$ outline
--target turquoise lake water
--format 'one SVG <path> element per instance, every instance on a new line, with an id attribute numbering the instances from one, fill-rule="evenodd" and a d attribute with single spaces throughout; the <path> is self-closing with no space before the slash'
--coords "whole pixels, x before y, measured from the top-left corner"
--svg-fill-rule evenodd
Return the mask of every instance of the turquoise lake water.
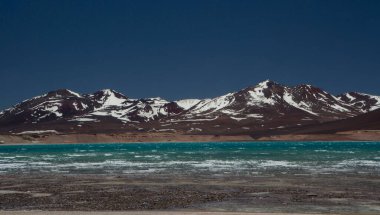
<path id="1" fill-rule="evenodd" d="M 15 173 L 41 173 L 90 174 L 94 173 L 99 174 L 147 174 L 168 173 L 189 174 L 193 173 L 224 174 L 258 174 L 269 171 L 311 173 L 324 173 L 331 174 L 339 172 L 372 173 L 380 174 L 380 142 L 255 142 L 211 143 L 147 143 L 125 144 L 68 144 L 46 145 L 8 145 L 0 146 L 0 174 Z"/>

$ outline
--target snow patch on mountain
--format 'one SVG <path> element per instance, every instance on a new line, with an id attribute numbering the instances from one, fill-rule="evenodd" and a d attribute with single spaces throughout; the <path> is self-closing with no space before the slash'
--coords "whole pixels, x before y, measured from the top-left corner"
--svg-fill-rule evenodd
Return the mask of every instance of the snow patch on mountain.
<path id="1" fill-rule="evenodd" d="M 286 92 L 285 92 L 283 96 L 283 99 L 290 105 L 294 107 L 307 112 L 313 115 L 315 115 L 317 116 L 318 114 L 312 111 L 311 112 L 311 107 L 309 105 L 302 101 L 298 103 L 294 101 L 292 95 L 290 93 Z"/>
<path id="2" fill-rule="evenodd" d="M 265 96 L 262 89 L 258 88 L 256 88 L 252 91 L 249 91 L 250 99 L 247 105 L 253 106 L 257 105 L 260 106 L 263 104 L 273 105 L 276 103 L 272 96 L 269 98 L 265 97 Z"/>
<path id="3" fill-rule="evenodd" d="M 263 118 L 264 116 L 260 114 L 247 114 L 246 116 L 250 118 Z"/>
<path id="4" fill-rule="evenodd" d="M 151 98 L 143 101 L 145 101 L 138 104 L 139 110 L 137 115 L 146 119 L 145 121 L 153 120 L 160 115 L 166 116 L 168 114 L 167 110 L 163 107 L 164 105 L 169 103 L 168 101 L 163 99 L 159 97 L 155 97 L 157 98 Z"/>
<path id="5" fill-rule="evenodd" d="M 95 122 L 99 121 L 99 120 L 91 118 L 81 117 L 77 118 L 75 118 L 67 121 L 71 121 L 86 122 Z"/>
<path id="6" fill-rule="evenodd" d="M 242 117 L 231 117 L 233 116 L 229 117 L 234 120 L 239 121 L 247 119 L 248 118 Z"/>
<path id="7" fill-rule="evenodd" d="M 254 89 L 248 91 L 249 95 L 247 105 L 252 106 L 262 106 L 263 104 L 270 105 L 274 105 L 277 103 L 276 102 L 275 98 L 279 96 L 274 94 L 273 93 L 270 97 L 266 97 L 264 93 L 265 90 L 268 89 L 268 84 L 272 82 L 268 80 L 261 82 L 260 83 L 256 85 Z"/>
<path id="8" fill-rule="evenodd" d="M 46 112 L 47 111 L 50 111 L 51 113 L 56 115 L 57 117 L 61 117 L 63 114 L 58 111 L 59 108 L 58 105 L 57 106 L 45 107 Z"/>
<path id="9" fill-rule="evenodd" d="M 67 90 L 69 93 L 77 97 L 83 97 L 81 95 L 73 91 L 69 90 Z"/>
<path id="10" fill-rule="evenodd" d="M 348 109 L 343 107 L 343 106 L 336 104 L 334 104 L 330 106 L 332 108 L 341 112 L 345 112 L 350 111 Z"/>
<path id="11" fill-rule="evenodd" d="M 37 99 L 46 97 L 48 95 L 46 94 L 41 94 L 43 95 L 36 96 L 29 99 L 24 100 L 19 104 L 29 102 Z"/>
<path id="12" fill-rule="evenodd" d="M 213 99 L 209 99 L 203 100 L 196 105 L 194 107 L 191 111 L 191 113 L 202 113 L 207 112 L 209 113 L 217 111 L 226 107 L 230 105 L 235 101 L 234 94 L 235 93 L 230 93 Z"/>
<path id="13" fill-rule="evenodd" d="M 233 115 L 238 115 L 241 113 L 235 112 L 237 111 L 226 109 L 221 110 L 220 112 L 225 114 L 235 116 Z"/>
<path id="14" fill-rule="evenodd" d="M 346 93 L 341 95 L 337 97 L 338 100 L 349 105 L 359 107 L 362 112 L 364 113 L 375 110 L 380 108 L 380 96 L 377 96 L 363 93 L 349 92 L 351 93 Z"/>
<path id="15" fill-rule="evenodd" d="M 194 119 L 184 119 L 178 120 L 170 119 L 169 121 L 173 123 L 178 122 L 192 122 L 196 121 L 194 122 L 201 121 L 199 122 L 206 121 L 213 121 L 219 118 L 217 115 L 216 117 L 212 118 L 204 118 L 200 119 L 202 118 Z"/>
<path id="16" fill-rule="evenodd" d="M 136 120 L 130 119 L 134 117 L 140 117 L 144 121 L 148 121 L 153 120 L 160 116 L 164 116 L 168 115 L 168 111 L 163 107 L 170 102 L 165 100 L 158 97 L 157 98 L 139 99 L 126 99 L 117 97 L 107 92 L 107 97 L 104 103 L 101 107 L 95 109 L 90 115 L 105 116 L 111 116 L 123 122 L 131 122 Z"/>
<path id="17" fill-rule="evenodd" d="M 178 104 L 177 105 L 185 110 L 187 110 L 193 107 L 200 102 L 202 101 L 199 99 L 183 99 L 185 100 L 179 100 L 174 102 Z"/>
<path id="18" fill-rule="evenodd" d="M 114 91 L 113 91 L 109 89 L 104 89 L 106 90 L 102 90 L 103 94 L 103 96 L 100 100 L 100 101 L 103 105 L 103 107 L 112 106 L 121 106 L 127 100 L 124 98 L 120 98 L 115 95 Z"/>
<path id="19" fill-rule="evenodd" d="M 369 108 L 369 111 L 372 111 L 380 108 L 380 96 L 376 96 L 368 94 L 362 93 L 357 93 L 360 95 L 370 97 L 368 98 L 375 101 L 375 103 L 371 106 L 373 107 Z"/>
<path id="20" fill-rule="evenodd" d="M 349 99 L 349 102 L 351 102 L 356 99 L 356 98 L 350 95 L 350 93 L 345 93 L 347 94 L 343 94 Z"/>

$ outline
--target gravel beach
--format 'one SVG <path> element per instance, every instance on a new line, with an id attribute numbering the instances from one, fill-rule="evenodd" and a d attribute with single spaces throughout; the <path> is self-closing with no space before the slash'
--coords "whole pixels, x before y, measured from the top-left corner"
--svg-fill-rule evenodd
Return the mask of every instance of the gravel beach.
<path id="1" fill-rule="evenodd" d="M 274 213 L 316 213 L 359 214 L 379 214 L 380 210 L 380 177 L 376 175 L 341 174 L 337 175 L 305 175 L 273 173 L 269 175 L 251 176 L 228 176 L 223 177 L 206 175 L 144 175 L 129 176 L 117 175 L 64 175 L 58 174 L 0 175 L 0 210 L 15 211 L 32 211 L 28 214 L 40 214 L 39 210 L 50 211 L 46 214 L 60 214 L 52 211 L 70 211 L 70 214 L 83 214 L 75 211 L 149 211 L 147 212 L 129 212 L 125 214 L 159 214 L 151 211 L 166 211 L 160 214 L 170 214 L 166 210 L 174 214 L 189 214 L 181 211 L 233 212 Z M 7 214 L 21 214 L 25 212 L 10 212 Z"/>
<path id="2" fill-rule="evenodd" d="M 10 211 L 4 212 L 6 211 L 0 211 L 0 214 L 7 215 L 65 215 L 69 213 L 69 214 L 74 215 L 288 215 L 284 213 L 244 213 L 222 212 L 192 212 L 172 211 L 136 211 L 114 212 L 109 212 L 105 211 L 101 212 L 93 212 L 73 211 L 69 211 L 71 212 L 65 211 Z M 291 214 L 294 215 L 308 215 L 306 214 Z M 317 214 L 312 214 L 315 215 L 319 215 Z"/>

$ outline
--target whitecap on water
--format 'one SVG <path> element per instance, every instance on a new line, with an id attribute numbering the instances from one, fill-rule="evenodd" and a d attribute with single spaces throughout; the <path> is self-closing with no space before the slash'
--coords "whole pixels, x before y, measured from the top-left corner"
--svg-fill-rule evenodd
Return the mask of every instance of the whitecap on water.
<path id="1" fill-rule="evenodd" d="M 259 164 L 261 167 L 300 167 L 300 165 L 298 165 L 298 164 L 287 161 L 281 161 L 271 160 L 267 160 L 262 162 Z"/>
<path id="2" fill-rule="evenodd" d="M 373 167 L 379 167 L 380 169 L 380 161 L 366 160 L 347 160 L 340 162 L 337 164 L 333 166 L 336 167 L 356 167 L 360 166 Z"/>
<path id="3" fill-rule="evenodd" d="M 94 156 L 98 156 L 98 154 L 96 153 L 76 153 L 74 154 L 64 154 L 64 156 L 73 157 L 79 157 Z"/>

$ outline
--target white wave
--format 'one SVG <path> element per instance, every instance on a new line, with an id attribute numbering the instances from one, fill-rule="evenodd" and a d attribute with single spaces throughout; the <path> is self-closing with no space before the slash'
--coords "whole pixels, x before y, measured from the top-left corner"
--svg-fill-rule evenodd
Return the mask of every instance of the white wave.
<path id="1" fill-rule="evenodd" d="M 314 152 L 328 152 L 328 150 L 314 150 Z"/>
<path id="2" fill-rule="evenodd" d="M 53 164 L 51 163 L 45 162 L 39 161 L 41 162 L 28 162 L 28 166 L 49 166 Z"/>
<path id="3" fill-rule="evenodd" d="M 278 161 L 272 160 L 268 160 L 266 161 L 265 161 L 261 163 L 260 162 L 260 166 L 265 167 L 300 167 L 300 165 L 298 165 L 298 164 L 286 161 Z"/>
<path id="4" fill-rule="evenodd" d="M 159 155 L 136 155 L 133 157 L 138 158 L 150 158 L 159 159 L 162 157 Z"/>
<path id="5" fill-rule="evenodd" d="M 333 166 L 336 167 L 355 167 L 359 166 L 370 167 L 379 167 L 380 169 L 380 161 L 366 160 L 347 160 L 340 162 L 337 164 Z"/>
<path id="6" fill-rule="evenodd" d="M 137 170 L 123 170 L 122 172 L 125 174 L 132 174 L 151 173 L 160 171 L 160 169 L 156 169 L 150 168 L 152 169 Z"/>
<path id="7" fill-rule="evenodd" d="M 96 153 L 75 153 L 71 154 L 65 154 L 65 156 L 72 157 L 83 157 L 92 156 L 90 157 L 96 156 L 100 156 Z"/>
<path id="8" fill-rule="evenodd" d="M 7 169 L 15 169 L 24 168 L 26 164 L 24 163 L 0 163 L 0 170 Z"/>

